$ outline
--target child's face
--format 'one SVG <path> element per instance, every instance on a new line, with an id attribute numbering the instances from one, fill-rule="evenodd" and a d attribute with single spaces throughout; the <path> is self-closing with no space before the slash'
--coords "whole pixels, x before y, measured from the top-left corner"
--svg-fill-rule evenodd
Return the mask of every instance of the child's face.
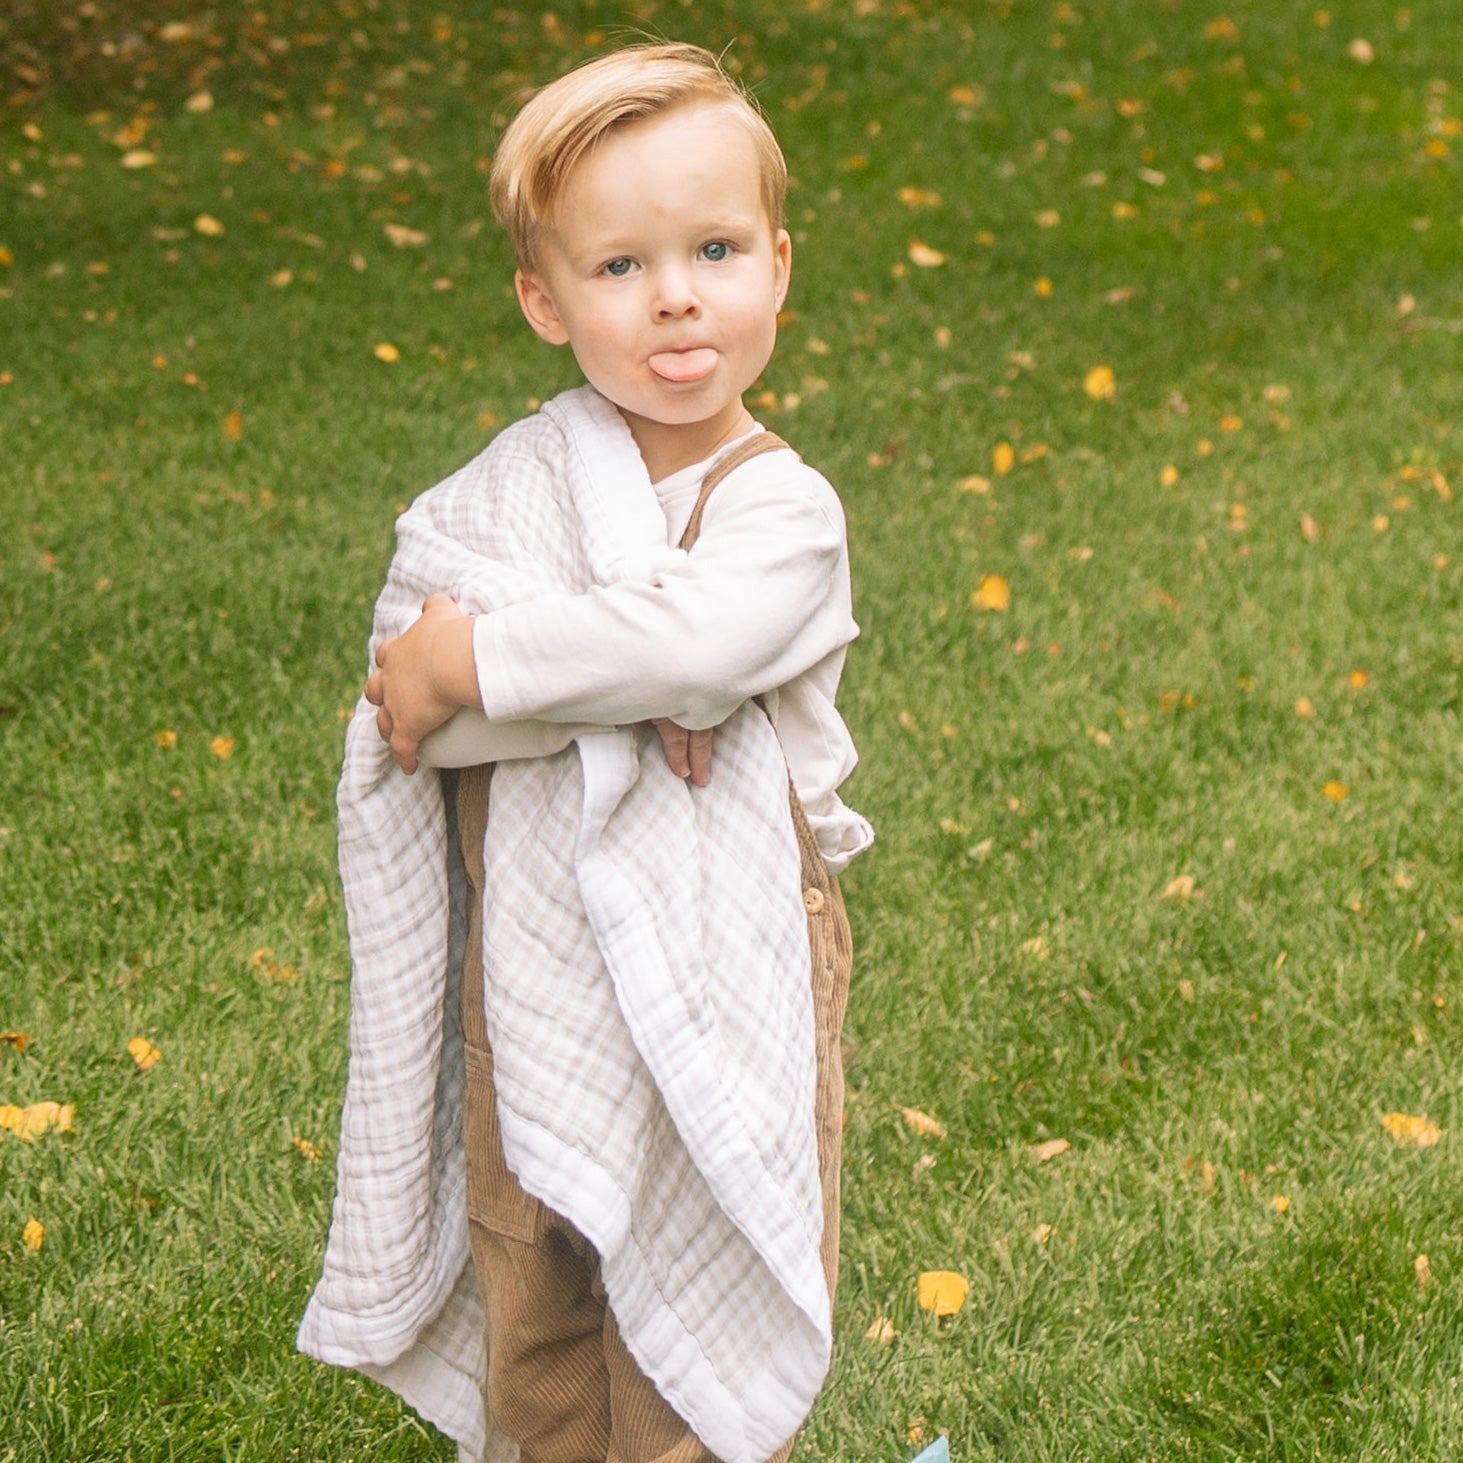
<path id="1" fill-rule="evenodd" d="M 692 104 L 610 133 L 571 171 L 543 235 L 535 267 L 518 273 L 519 298 L 528 321 L 544 340 L 570 345 L 587 379 L 623 412 L 648 462 L 670 468 L 696 462 L 749 420 L 741 397 L 763 371 L 775 344 L 776 316 L 787 291 L 792 246 L 786 230 L 773 231 L 763 207 L 756 149 L 748 132 L 723 106 Z"/>

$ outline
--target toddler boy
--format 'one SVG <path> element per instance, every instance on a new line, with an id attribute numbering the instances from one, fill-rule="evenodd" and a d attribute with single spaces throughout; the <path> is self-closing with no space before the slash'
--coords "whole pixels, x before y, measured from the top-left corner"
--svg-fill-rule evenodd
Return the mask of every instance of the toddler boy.
<path id="1" fill-rule="evenodd" d="M 508 1463 L 752 1463 L 783 1457 L 827 1370 L 837 1258 L 837 1179 L 842 1083 L 837 1049 L 851 952 L 835 876 L 873 835 L 837 796 L 855 755 L 833 701 L 852 624 L 842 512 L 829 484 L 753 421 L 741 399 L 770 359 L 792 259 L 782 215 L 786 170 L 770 128 L 707 51 L 673 45 L 628 48 L 581 67 L 535 95 L 507 130 L 494 161 L 491 198 L 518 254 L 517 299 L 536 334 L 572 350 L 589 384 L 552 400 L 406 512 L 372 636 L 375 671 L 349 731 L 340 795 L 340 854 L 353 961 L 351 1056 L 333 1221 L 323 1275 L 300 1330 L 303 1350 L 383 1379 L 458 1441 L 463 1457 Z"/>

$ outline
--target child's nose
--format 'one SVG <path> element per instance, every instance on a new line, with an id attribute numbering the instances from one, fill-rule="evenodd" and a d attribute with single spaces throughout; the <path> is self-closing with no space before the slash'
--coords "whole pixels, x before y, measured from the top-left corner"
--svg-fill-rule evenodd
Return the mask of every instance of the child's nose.
<path id="1" fill-rule="evenodd" d="M 657 274 L 654 307 L 657 318 L 672 319 L 695 315 L 699 310 L 699 303 L 688 271 L 668 267 Z"/>

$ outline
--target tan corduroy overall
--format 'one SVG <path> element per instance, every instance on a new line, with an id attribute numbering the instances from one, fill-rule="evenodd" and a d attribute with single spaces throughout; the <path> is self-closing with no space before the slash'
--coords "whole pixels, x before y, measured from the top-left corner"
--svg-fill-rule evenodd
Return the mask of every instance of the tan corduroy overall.
<path id="1" fill-rule="evenodd" d="M 483 854 L 491 765 L 464 769 L 458 778 L 457 805 L 459 834 L 469 887 L 469 926 L 462 987 L 467 1073 L 463 1112 L 471 1250 L 491 1339 L 485 1396 L 495 1425 L 520 1444 L 520 1463 L 716 1463 L 713 1456 L 644 1376 L 622 1342 L 606 1299 L 594 1250 L 572 1225 L 522 1188 L 503 1157 L 485 1023 L 481 917 Z M 816 1124 L 824 1210 L 822 1259 L 832 1296 L 838 1269 L 839 1194 L 843 1085 L 840 1039 L 851 968 L 851 937 L 837 881 L 829 875 L 795 792 L 789 806 L 801 854 L 803 893 L 810 937 L 817 1065 Z M 721 460 L 707 477 L 680 546 L 688 550 L 696 540 L 706 499 L 720 481 L 749 457 L 785 446 L 771 433 L 759 433 Z M 785 1463 L 792 1451 L 789 1441 L 770 1463 Z"/>

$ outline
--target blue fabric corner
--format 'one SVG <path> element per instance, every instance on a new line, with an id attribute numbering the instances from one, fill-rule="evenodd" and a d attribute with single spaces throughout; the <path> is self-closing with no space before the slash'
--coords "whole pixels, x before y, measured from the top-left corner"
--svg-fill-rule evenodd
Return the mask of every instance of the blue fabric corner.
<path id="1" fill-rule="evenodd" d="M 950 1463 L 950 1455 L 947 1437 L 942 1436 L 917 1456 L 911 1463 Z"/>

